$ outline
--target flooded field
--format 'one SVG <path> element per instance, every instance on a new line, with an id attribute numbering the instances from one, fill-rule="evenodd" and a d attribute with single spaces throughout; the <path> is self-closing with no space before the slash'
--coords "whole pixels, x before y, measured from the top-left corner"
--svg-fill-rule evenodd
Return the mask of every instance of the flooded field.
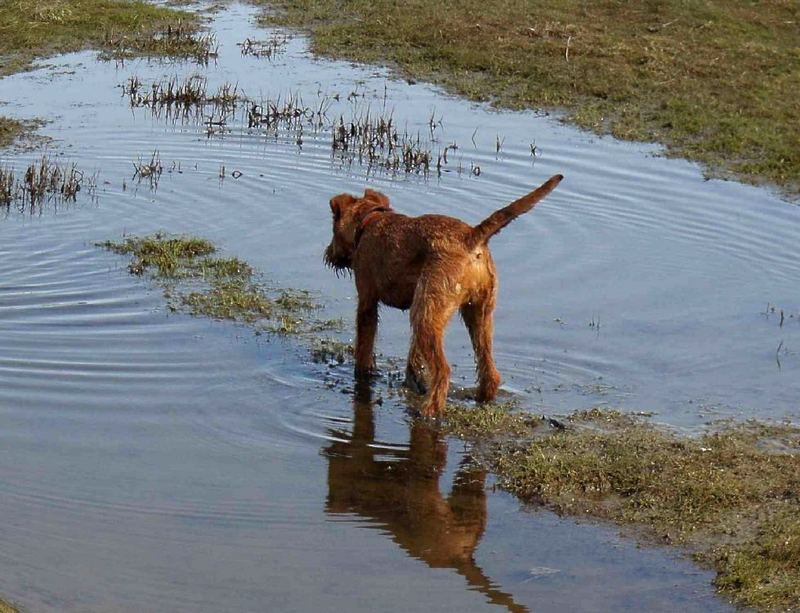
<path id="1" fill-rule="evenodd" d="M 328 198 L 335 193 L 373 187 L 387 193 L 399 212 L 452 214 L 473 223 L 558 172 L 567 178 L 546 201 L 491 242 L 501 281 L 494 347 L 505 388 L 533 412 L 554 415 L 599 404 L 655 413 L 654 420 L 691 431 L 713 419 L 800 419 L 800 261 L 797 256 L 800 208 L 761 188 L 705 179 L 697 165 L 656 157 L 657 149 L 588 136 L 543 115 L 497 112 L 443 95 L 430 87 L 393 80 L 386 71 L 312 58 L 303 38 L 256 28 L 251 9 L 235 5 L 216 14 L 211 26 L 219 49 L 216 63 L 99 62 L 88 52 L 56 58 L 34 71 L 0 80 L 4 114 L 50 120 L 42 132 L 53 139 L 48 156 L 69 168 L 74 163 L 94 184 L 74 199 L 0 205 L 0 594 L 31 611 L 456 610 L 724 610 L 730 606 L 712 592 L 711 575 L 669 549 L 640 547 L 611 528 L 522 507 L 473 464 L 463 444 L 413 420 L 383 379 L 370 390 L 353 390 L 349 365 L 317 364 L 305 344 L 236 325 L 170 312 L 159 288 L 127 274 L 128 259 L 97 248 L 94 243 L 162 231 L 202 236 L 262 271 L 277 286 L 311 290 L 329 318 L 344 319 L 344 341 L 353 334 L 353 284 L 323 267 L 321 255 L 330 237 Z M 407 315 L 386 310 L 377 343 L 385 371 L 401 368 L 408 341 Z M 464 327 L 455 321 L 447 338 L 454 384 L 472 386 L 472 357 Z M 0 166 L 22 174 L 43 152 L 4 152 Z"/>

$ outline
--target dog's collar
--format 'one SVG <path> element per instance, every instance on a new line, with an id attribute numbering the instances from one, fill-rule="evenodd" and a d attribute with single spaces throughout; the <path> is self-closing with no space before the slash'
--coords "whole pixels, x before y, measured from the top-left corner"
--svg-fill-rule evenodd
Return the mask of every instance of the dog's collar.
<path id="1" fill-rule="evenodd" d="M 392 209 L 388 207 L 382 207 L 371 210 L 362 220 L 357 230 L 355 239 L 357 244 L 367 226 L 379 218 L 381 213 L 391 211 Z"/>

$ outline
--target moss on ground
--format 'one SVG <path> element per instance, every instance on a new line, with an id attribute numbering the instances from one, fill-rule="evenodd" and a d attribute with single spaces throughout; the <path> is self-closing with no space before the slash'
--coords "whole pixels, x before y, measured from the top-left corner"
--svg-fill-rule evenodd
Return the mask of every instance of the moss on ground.
<path id="1" fill-rule="evenodd" d="M 0 599 L 0 613 L 19 613 L 18 609 L 4 600 Z"/>
<path id="2" fill-rule="evenodd" d="M 478 454 L 496 475 L 500 486 L 523 500 L 547 505 L 561 513 L 595 517 L 641 528 L 657 541 L 680 545 L 717 570 L 716 587 L 742 604 L 765 610 L 783 610 L 800 608 L 800 427 L 752 422 L 721 425 L 696 438 L 680 436 L 643 419 L 613 411 L 595 410 L 576 413 L 563 422 L 531 418 L 511 405 L 496 405 L 477 409 L 459 404 L 449 406 L 444 418 L 447 431 L 475 442 Z"/>
<path id="3" fill-rule="evenodd" d="M 389 0 L 254 0 L 271 6 L 262 19 L 266 22 L 305 28 L 311 32 L 313 49 L 320 54 L 369 62 L 390 62 L 408 76 L 436 82 L 461 95 L 511 108 L 567 108 L 568 119 L 584 128 L 624 139 L 664 143 L 669 155 L 681 156 L 704 163 L 712 175 L 735 176 L 750 182 L 772 182 L 793 196 L 800 194 L 800 108 L 796 99 L 800 86 L 800 3 L 781 0 L 742 2 L 735 0 L 648 0 L 640 2 L 565 0 L 512 0 L 505 2 L 483 2 L 479 0 L 408 1 L 400 3 Z"/>
<path id="4" fill-rule="evenodd" d="M 121 241 L 106 241 L 97 245 L 117 253 L 131 255 L 129 270 L 134 275 L 147 275 L 163 287 L 170 309 L 222 320 L 231 320 L 253 325 L 258 330 L 281 334 L 313 335 L 322 331 L 339 329 L 341 322 L 337 320 L 326 320 L 314 316 L 320 306 L 309 291 L 286 288 L 271 288 L 262 283 L 259 276 L 249 264 L 235 257 L 218 257 L 216 248 L 210 241 L 197 237 L 155 234 L 143 237 L 128 237 Z"/>

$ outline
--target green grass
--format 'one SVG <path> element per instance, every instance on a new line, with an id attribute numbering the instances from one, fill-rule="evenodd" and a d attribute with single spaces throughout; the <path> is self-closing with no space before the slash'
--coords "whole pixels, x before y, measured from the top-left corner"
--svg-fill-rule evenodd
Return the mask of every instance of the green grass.
<path id="1" fill-rule="evenodd" d="M 131 274 L 148 276 L 163 287 L 170 309 L 220 320 L 231 320 L 252 325 L 258 332 L 265 331 L 278 334 L 312 336 L 324 330 L 339 329 L 341 322 L 320 319 L 314 315 L 320 306 L 308 291 L 288 288 L 270 288 L 261 282 L 258 273 L 247 263 L 236 257 L 218 257 L 215 245 L 208 240 L 189 236 L 172 236 L 159 233 L 143 237 L 128 237 L 120 241 L 106 241 L 97 245 L 114 252 L 132 256 L 128 268 Z"/>
<path id="2" fill-rule="evenodd" d="M 116 0 L 0 0 L 0 77 L 29 68 L 34 59 L 90 47 L 101 49 L 107 57 L 131 57 L 136 55 L 182 57 L 206 61 L 216 50 L 213 38 L 198 32 L 198 19 L 194 14 L 165 7 L 157 7 L 142 1 Z M 35 128 L 34 124 L 27 124 L 0 116 L 0 148 L 11 145 L 20 135 Z"/>
<path id="3" fill-rule="evenodd" d="M 636 3 L 617 0 L 510 0 L 502 2 L 459 0 L 395 2 L 391 0 L 279 0 L 262 4 L 277 5 L 262 20 L 310 30 L 314 52 L 366 62 L 389 62 L 407 76 L 437 82 L 458 94 L 512 108 L 566 109 L 568 119 L 586 129 L 624 139 L 664 143 L 669 154 L 703 162 L 711 175 L 736 176 L 744 181 L 774 183 L 788 194 L 800 194 L 800 105 L 796 104 L 800 83 L 800 3 L 783 0 L 744 2 L 737 0 L 644 0 Z"/>
<path id="4" fill-rule="evenodd" d="M 140 1 L 114 0 L 0 0 L 0 76 L 26 68 L 33 59 L 90 47 L 111 51 L 118 50 L 123 40 L 126 49 L 148 55 L 178 55 L 184 58 L 189 51 L 184 37 L 172 38 L 180 43 L 172 47 L 164 43 L 163 33 L 169 29 L 185 31 L 196 28 L 197 18 L 189 13 Z"/>
<path id="5" fill-rule="evenodd" d="M 765 610 L 783 610 L 800 608 L 800 428 L 751 422 L 723 425 L 694 439 L 652 425 L 643 419 L 612 411 L 593 410 L 574 414 L 562 423 L 530 418 L 511 405 L 489 405 L 488 409 L 451 405 L 444 416 L 447 431 L 476 442 L 479 454 L 497 477 L 499 486 L 524 500 L 540 503 L 566 514 L 595 517 L 638 527 L 657 541 L 682 545 L 702 562 L 717 569 L 716 587 L 742 604 Z"/>

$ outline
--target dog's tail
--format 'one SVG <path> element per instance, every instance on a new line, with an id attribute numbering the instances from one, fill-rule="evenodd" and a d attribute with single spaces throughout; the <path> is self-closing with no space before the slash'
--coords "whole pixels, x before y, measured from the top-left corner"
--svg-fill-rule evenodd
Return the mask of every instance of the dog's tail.
<path id="1" fill-rule="evenodd" d="M 534 191 L 520 198 L 509 205 L 496 211 L 474 228 L 470 240 L 470 247 L 473 248 L 487 241 L 517 217 L 533 208 L 537 203 L 551 192 L 562 180 L 563 176 L 559 174 L 553 176 Z"/>

